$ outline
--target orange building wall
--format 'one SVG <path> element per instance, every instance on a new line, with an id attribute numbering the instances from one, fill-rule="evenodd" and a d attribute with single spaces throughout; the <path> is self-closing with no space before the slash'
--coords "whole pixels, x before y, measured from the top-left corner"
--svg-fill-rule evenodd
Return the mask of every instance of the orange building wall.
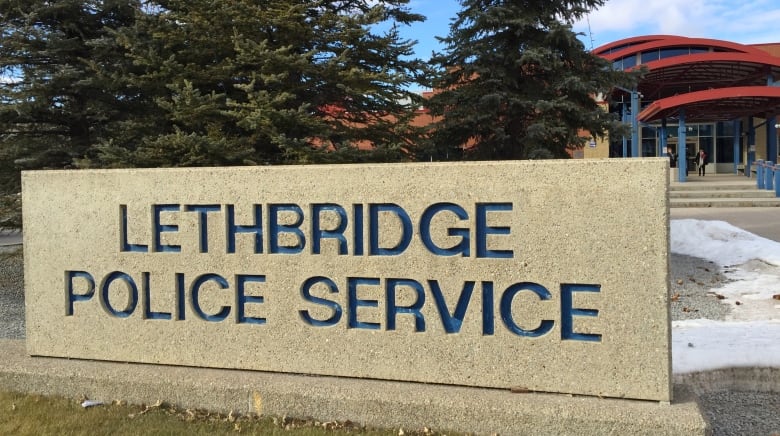
<path id="1" fill-rule="evenodd" d="M 761 50 L 765 51 L 773 56 L 780 57 L 780 43 L 771 43 L 767 44 L 753 44 L 752 46 Z"/>

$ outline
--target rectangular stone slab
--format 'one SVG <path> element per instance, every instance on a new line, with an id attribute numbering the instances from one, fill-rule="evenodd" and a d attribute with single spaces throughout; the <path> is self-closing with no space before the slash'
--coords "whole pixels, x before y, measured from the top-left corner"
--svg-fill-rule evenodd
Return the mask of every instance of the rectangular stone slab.
<path id="1" fill-rule="evenodd" d="M 668 308 L 668 160 L 653 158 L 610 160 L 108 170 L 25 172 L 23 187 L 27 348 L 31 355 L 342 376 L 671 401 L 670 326 Z"/>

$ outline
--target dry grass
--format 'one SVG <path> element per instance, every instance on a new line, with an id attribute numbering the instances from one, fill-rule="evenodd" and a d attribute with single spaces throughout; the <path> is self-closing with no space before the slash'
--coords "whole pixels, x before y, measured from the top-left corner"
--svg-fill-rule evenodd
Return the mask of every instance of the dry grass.
<path id="1" fill-rule="evenodd" d="M 201 410 L 180 409 L 164 403 L 152 405 L 130 405 L 119 402 L 85 408 L 81 406 L 83 399 L 79 400 L 0 391 L 0 435 L 24 436 L 29 435 L 55 435 L 59 436 L 80 435 L 96 436 L 105 435 L 188 435 L 344 435 L 351 434 L 385 436 L 410 435 L 442 435 L 427 428 L 412 431 L 399 429 L 385 430 L 369 428 L 350 422 L 320 422 L 313 420 L 272 417 L 243 416 L 212 413 Z M 0 274 L 0 290 L 21 291 L 23 253 L 19 246 L 0 248 L 0 260 L 4 269 L 13 269 L 13 273 Z"/>
<path id="2" fill-rule="evenodd" d="M 390 435 L 408 434 L 429 435 L 438 434 L 426 429 L 412 432 L 400 430 L 381 430 L 366 428 L 350 422 L 318 422 L 313 420 L 216 414 L 198 410 L 184 410 L 162 403 L 149 406 L 116 403 L 84 408 L 79 400 L 4 392 L 0 392 L 0 435 L 7 435 L 225 435 L 331 435 L 335 434 Z"/>

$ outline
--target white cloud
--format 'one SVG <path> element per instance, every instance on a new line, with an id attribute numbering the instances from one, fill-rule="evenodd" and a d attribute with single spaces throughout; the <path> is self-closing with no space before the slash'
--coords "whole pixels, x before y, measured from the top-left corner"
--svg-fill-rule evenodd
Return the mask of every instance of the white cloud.
<path id="1" fill-rule="evenodd" d="M 780 42 L 780 31 L 777 24 L 780 20 L 780 4 L 775 0 L 736 1 L 732 0 L 608 0 L 603 7 L 591 13 L 587 19 L 575 24 L 575 30 L 585 33 L 588 40 L 588 20 L 596 47 L 625 37 L 653 34 L 669 34 L 693 37 L 702 37 L 726 40 L 743 43 Z"/>

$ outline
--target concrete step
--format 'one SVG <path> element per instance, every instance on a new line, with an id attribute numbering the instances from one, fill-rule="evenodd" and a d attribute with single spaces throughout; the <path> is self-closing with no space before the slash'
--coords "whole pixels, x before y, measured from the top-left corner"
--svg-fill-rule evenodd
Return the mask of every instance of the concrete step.
<path id="1" fill-rule="evenodd" d="M 776 198 L 773 190 L 758 189 L 756 179 L 730 174 L 715 174 L 704 176 L 699 176 L 693 171 L 688 177 L 686 182 L 680 183 L 674 178 L 670 178 L 669 195 L 669 203 L 671 208 L 718 208 L 741 207 L 780 207 L 780 198 Z"/>
<path id="2" fill-rule="evenodd" d="M 771 198 L 669 198 L 669 204 L 671 208 L 704 208 L 751 207 L 780 207 L 780 198 Z"/>
<path id="3" fill-rule="evenodd" d="M 709 182 L 698 182 L 686 183 L 672 182 L 670 185 L 670 191 L 721 191 L 725 190 L 730 191 L 737 191 L 741 190 L 748 191 L 757 191 L 757 185 L 755 180 L 749 180 L 744 182 L 725 183 Z"/>
<path id="4" fill-rule="evenodd" d="M 749 190 L 745 189 L 733 190 L 670 190 L 669 194 L 669 198 L 685 198 L 692 199 L 699 198 L 703 199 L 724 198 L 775 198 L 775 192 L 767 190 L 758 190 L 754 188 Z"/>

